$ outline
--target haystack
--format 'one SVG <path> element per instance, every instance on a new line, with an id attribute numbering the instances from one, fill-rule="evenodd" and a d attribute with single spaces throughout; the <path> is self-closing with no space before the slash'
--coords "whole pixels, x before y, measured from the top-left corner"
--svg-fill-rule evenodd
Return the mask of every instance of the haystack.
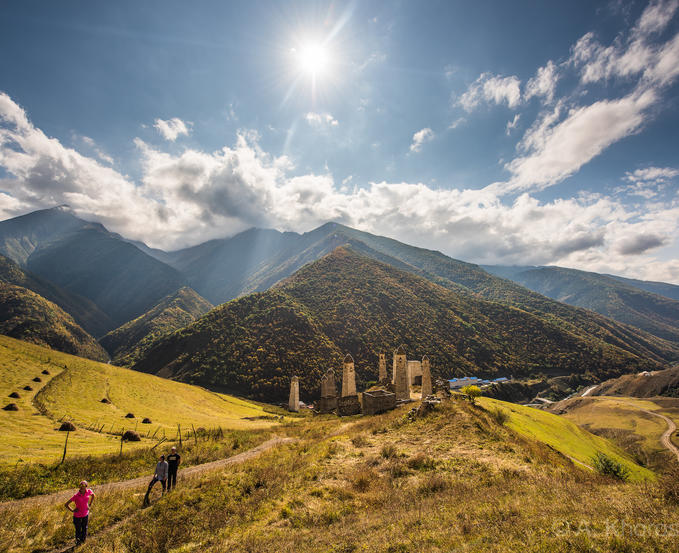
<path id="1" fill-rule="evenodd" d="M 140 435 L 136 432 L 132 430 L 128 430 L 124 432 L 123 437 L 122 437 L 124 441 L 141 441 Z"/>
<path id="2" fill-rule="evenodd" d="M 105 398 L 102 398 L 100 402 L 105 404 L 109 404 L 111 403 L 109 399 Z"/>
<path id="3" fill-rule="evenodd" d="M 59 428 L 59 431 L 75 431 L 76 429 L 75 425 L 72 422 L 68 421 L 64 421 Z"/>
<path id="4" fill-rule="evenodd" d="M 18 406 L 14 403 L 11 403 L 2 408 L 4 409 L 2 410 L 9 411 L 17 411 L 19 410 Z"/>
<path id="5" fill-rule="evenodd" d="M 142 424 L 152 424 L 152 423 L 151 419 L 147 418 L 145 418 L 142 420 Z"/>
<path id="6" fill-rule="evenodd" d="M 8 397 L 13 398 L 20 398 L 20 395 L 16 392 L 11 392 Z"/>
<path id="7" fill-rule="evenodd" d="M 135 418 L 133 413 L 127 413 L 125 416 L 125 418 Z"/>
<path id="8" fill-rule="evenodd" d="M 22 388 L 27 391 L 31 391 L 34 389 L 30 386 L 28 385 Z"/>
<path id="9" fill-rule="evenodd" d="M 37 382 L 42 382 L 42 379 L 40 377 L 36 377 L 32 379 L 34 380 L 32 381 Z"/>

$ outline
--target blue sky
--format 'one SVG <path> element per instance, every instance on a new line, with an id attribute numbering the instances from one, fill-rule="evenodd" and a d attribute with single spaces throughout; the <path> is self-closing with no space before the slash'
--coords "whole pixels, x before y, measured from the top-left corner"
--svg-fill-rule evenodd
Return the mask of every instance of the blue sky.
<path id="1" fill-rule="evenodd" d="M 553 264 L 679 283 L 679 195 L 679 34 L 677 0 L 646 2 L 189 2 L 41 2 L 4 0 L 0 31 L 0 209 L 4 217 L 62 203 L 122 234 L 170 250 L 256 226 L 304 232 L 330 220 L 441 251 L 458 258 L 481 263 Z"/>

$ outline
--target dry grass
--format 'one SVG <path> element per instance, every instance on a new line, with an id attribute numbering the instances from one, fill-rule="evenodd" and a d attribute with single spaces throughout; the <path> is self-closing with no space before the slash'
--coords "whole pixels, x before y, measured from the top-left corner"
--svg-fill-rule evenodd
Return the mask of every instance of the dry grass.
<path id="1" fill-rule="evenodd" d="M 357 420 L 346 426 L 330 420 L 306 421 L 294 430 L 303 441 L 287 445 L 240 466 L 232 467 L 187 484 L 146 510 L 138 511 L 117 529 L 88 545 L 88 552 L 140 553 L 237 552 L 286 553 L 372 551 L 379 553 L 475 551 L 512 552 L 651 552 L 675 550 L 679 520 L 674 497 L 668 491 L 677 483 L 619 483 L 577 467 L 559 453 L 496 422 L 480 408 L 450 401 L 425 419 L 406 420 L 404 408 L 388 414 Z M 70 523 L 52 518 L 41 539 L 48 543 L 47 534 L 64 535 Z M 27 526 L 19 509 L 11 523 L 20 536 Z M 96 516 L 111 520 L 112 503 L 100 509 Z M 11 551 L 30 551 L 14 542 Z"/>

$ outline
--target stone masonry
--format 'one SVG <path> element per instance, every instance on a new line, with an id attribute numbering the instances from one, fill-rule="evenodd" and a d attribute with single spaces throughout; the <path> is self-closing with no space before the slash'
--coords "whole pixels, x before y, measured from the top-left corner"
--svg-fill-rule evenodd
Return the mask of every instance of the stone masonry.
<path id="1" fill-rule="evenodd" d="M 396 400 L 410 400 L 410 380 L 407 368 L 407 361 L 405 348 L 402 344 L 394 353 L 393 358 L 393 379 L 394 389 L 396 396 Z"/>
<path id="2" fill-rule="evenodd" d="M 338 415 L 343 416 L 348 415 L 352 415 L 361 413 L 361 407 L 356 390 L 354 360 L 348 353 L 344 360 L 343 365 L 342 383 L 341 396 L 338 400 Z"/>
<path id="3" fill-rule="evenodd" d="M 299 377 L 295 376 L 291 378 L 290 389 L 288 411 L 298 412 L 300 408 L 299 391 Z"/>
<path id="4" fill-rule="evenodd" d="M 432 394 L 432 385 L 430 365 L 430 360 L 426 354 L 422 359 L 421 365 L 422 367 L 422 377 L 421 396 L 423 400 Z"/>
<path id="5" fill-rule="evenodd" d="M 379 371 L 378 376 L 379 382 L 383 382 L 387 381 L 386 357 L 382 352 L 379 355 Z"/>
<path id="6" fill-rule="evenodd" d="M 333 369 L 328 369 L 321 379 L 321 396 L 317 410 L 321 413 L 329 413 L 336 410 L 338 405 L 337 389 L 336 387 L 335 374 Z"/>

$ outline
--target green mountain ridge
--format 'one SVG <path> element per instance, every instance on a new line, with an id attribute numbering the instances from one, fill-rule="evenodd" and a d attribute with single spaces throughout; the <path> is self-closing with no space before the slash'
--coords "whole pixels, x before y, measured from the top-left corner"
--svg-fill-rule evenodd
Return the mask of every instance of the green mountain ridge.
<path id="1" fill-rule="evenodd" d="M 8 336 L 68 353 L 99 361 L 106 361 L 108 356 L 101 346 L 66 313 L 58 306 L 26 288 L 0 281 L 0 333 Z"/>
<path id="2" fill-rule="evenodd" d="M 151 345 L 155 341 L 168 334 L 186 326 L 212 309 L 213 305 L 188 287 L 183 287 L 174 293 L 167 296 L 151 309 L 142 315 L 103 336 L 98 342 L 109 352 L 115 364 L 123 366 L 132 365 Z"/>
<path id="3" fill-rule="evenodd" d="M 299 375 L 303 393 L 307 399 L 316 395 L 321 375 L 329 368 L 339 370 L 344 353 L 354 355 L 359 384 L 377 379 L 377 353 L 389 353 L 403 342 L 411 359 L 429 355 L 435 375 L 450 377 L 472 373 L 488 376 L 529 375 L 541 372 L 590 373 L 602 379 L 632 371 L 659 368 L 660 364 L 582 332 L 578 335 L 548 319 L 524 310 L 456 292 L 431 282 L 427 279 L 374 260 L 345 247 L 340 247 L 321 259 L 305 266 L 291 277 L 268 291 L 254 294 L 223 304 L 187 327 L 159 340 L 132 368 L 266 400 L 280 400 L 287 397 L 290 376 Z"/>
<path id="4" fill-rule="evenodd" d="M 558 267 L 495 267 L 489 266 L 485 269 L 511 279 L 517 283 L 543 295 L 571 305 L 586 308 L 617 321 L 635 326 L 653 335 L 679 344 L 679 301 L 641 289 L 624 279 L 595 273 Z M 658 283 L 646 283 L 650 285 Z"/>
<path id="5" fill-rule="evenodd" d="M 96 337 L 105 333 L 113 324 L 109 317 L 90 300 L 72 293 L 40 277 L 28 273 L 7 257 L 0 255 L 0 281 L 26 288 L 56 304 L 73 317 L 75 321 L 89 333 Z"/>

